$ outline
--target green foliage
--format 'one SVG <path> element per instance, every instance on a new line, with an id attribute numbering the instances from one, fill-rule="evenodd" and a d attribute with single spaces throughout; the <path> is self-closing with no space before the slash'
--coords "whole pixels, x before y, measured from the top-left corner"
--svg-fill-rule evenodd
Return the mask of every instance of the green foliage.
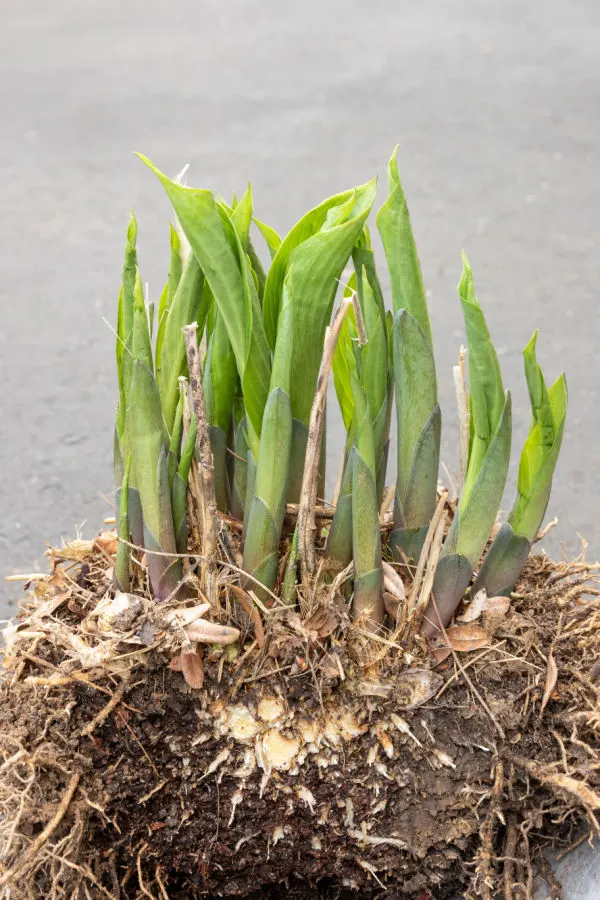
<path id="1" fill-rule="evenodd" d="M 250 507 L 244 551 L 244 568 L 256 579 L 270 589 L 275 585 L 279 564 L 279 547 L 285 510 L 292 437 L 292 416 L 290 396 L 291 372 L 294 333 L 293 324 L 294 311 L 286 282 L 284 289 L 284 303 L 281 311 L 273 362 L 270 390 L 262 423 L 260 451 L 257 465 L 254 492 Z"/>
<path id="2" fill-rule="evenodd" d="M 394 377 L 395 387 L 397 432 L 397 476 L 394 509 L 394 526 L 390 541 L 392 550 L 399 558 L 418 559 L 428 526 L 436 506 L 441 430 L 441 413 L 437 398 L 437 384 L 433 351 L 427 335 L 417 320 L 405 309 L 399 309 L 394 316 L 393 330 Z"/>
<path id="3" fill-rule="evenodd" d="M 182 570 L 177 554 L 186 553 L 189 532 L 187 486 L 199 428 L 207 427 L 212 454 L 212 471 L 218 510 L 240 520 L 246 585 L 267 603 L 274 590 L 288 606 L 297 603 L 302 541 L 287 502 L 298 502 L 305 468 L 309 423 L 334 302 L 342 278 L 347 278 L 343 296 L 353 298 L 333 353 L 333 379 L 346 433 L 341 484 L 333 517 L 326 526 L 320 518 L 316 542 L 337 570 L 353 563 L 352 613 L 375 628 L 384 622 L 382 555 L 389 554 L 399 563 L 417 563 L 438 502 L 441 422 L 431 326 L 419 258 L 394 151 L 388 167 L 388 195 L 376 218 L 389 270 L 392 312 L 387 312 L 367 223 L 375 198 L 375 181 L 330 197 L 304 215 L 283 239 L 255 216 L 251 187 L 229 204 L 208 190 L 181 186 L 141 156 L 161 182 L 172 205 L 180 231 L 171 227 L 169 274 L 156 308 L 145 301 L 136 250 L 137 224 L 132 215 L 128 228 L 117 319 L 118 410 L 115 432 L 115 475 L 120 487 L 119 532 L 144 542 L 154 595 L 163 600 L 179 587 Z M 422 633 L 432 635 L 452 617 L 478 565 L 495 522 L 505 486 L 511 447 L 511 401 L 503 384 L 498 357 L 475 291 L 471 269 L 465 257 L 459 288 L 469 351 L 470 445 L 465 483 L 438 564 Z M 567 400 L 564 375 L 548 388 L 535 356 L 535 335 L 523 354 L 533 416 L 519 466 L 517 497 L 481 568 L 476 584 L 496 592 L 511 590 L 545 513 L 564 428 Z M 193 422 L 184 438 L 184 404 L 179 381 L 188 371 L 182 327 L 196 321 L 202 352 L 206 424 Z M 382 528 L 380 509 L 385 483 L 390 426 L 394 410 L 397 430 L 397 473 L 392 529 Z M 119 547 L 117 583 L 129 584 L 129 557 Z M 192 250 L 183 260 L 181 231 Z M 321 446 L 319 478 L 323 482 L 325 452 Z M 348 278 L 345 268 L 351 259 L 354 271 Z M 282 552 L 290 551 L 282 568 Z M 256 250 L 252 237 L 262 238 Z"/>
<path id="4" fill-rule="evenodd" d="M 211 191 L 185 187 L 169 179 L 144 157 L 140 157 L 157 175 L 165 189 L 195 256 L 210 287 L 216 305 L 224 320 L 235 357 L 240 378 L 248 422 L 248 437 L 253 452 L 257 457 L 263 414 L 268 394 L 270 377 L 270 354 L 255 284 L 248 259 L 243 249 L 238 232 L 224 205 L 217 203 Z"/>
<path id="5" fill-rule="evenodd" d="M 502 526 L 486 556 L 473 590 L 485 589 L 488 595 L 507 594 L 513 589 L 543 520 L 550 494 L 554 472 L 561 446 L 567 408 L 567 388 L 564 374 L 548 389 L 535 352 L 537 336 L 536 331 L 524 351 L 525 370 L 532 411 L 532 423 L 521 454 L 516 497 L 507 520 Z"/>
<path id="6" fill-rule="evenodd" d="M 156 374 L 167 432 L 171 433 L 179 397 L 178 378 L 187 371 L 187 367 L 183 327 L 196 320 L 203 325 L 207 317 L 210 298 L 208 292 L 204 291 L 204 278 L 195 256 L 191 253 L 181 273 L 168 307 L 164 310 L 160 322 L 156 350 Z"/>
<path id="7" fill-rule="evenodd" d="M 406 200 L 398 172 L 396 147 L 388 165 L 388 197 L 377 216 L 377 226 L 381 236 L 390 274 L 392 301 L 394 311 L 405 309 L 419 324 L 431 344 L 433 343 L 425 290 L 417 251 Z"/>
<path id="8" fill-rule="evenodd" d="M 525 369 L 529 390 L 533 419 L 530 431 L 522 451 L 519 469 L 516 499 L 508 519 L 516 533 L 524 536 L 532 543 L 542 522 L 549 499 L 553 475 L 561 447 L 568 402 L 566 379 L 563 373 L 548 390 L 541 368 L 536 361 L 535 349 L 537 331 L 524 351 Z"/>
<path id="9" fill-rule="evenodd" d="M 118 535 L 120 539 L 117 549 L 115 568 L 115 583 L 122 592 L 128 592 L 130 588 L 130 550 L 126 542 L 130 542 L 129 511 L 129 480 L 131 468 L 131 455 L 126 461 L 120 494 L 118 529 Z"/>

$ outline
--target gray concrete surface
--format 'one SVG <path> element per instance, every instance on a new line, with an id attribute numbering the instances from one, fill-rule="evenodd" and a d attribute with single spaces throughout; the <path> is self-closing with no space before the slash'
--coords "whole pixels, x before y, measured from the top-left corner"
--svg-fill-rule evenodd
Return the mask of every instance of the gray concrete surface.
<path id="1" fill-rule="evenodd" d="M 253 180 L 258 215 L 284 231 L 311 203 L 380 172 L 396 142 L 429 290 L 446 417 L 444 455 L 452 468 L 456 433 L 450 372 L 463 334 L 456 294 L 461 248 L 466 249 L 515 400 L 516 445 L 523 439 L 529 419 L 520 353 L 535 326 L 540 328 L 539 355 L 550 377 L 565 369 L 570 383 L 570 416 L 550 510 L 561 519 L 545 545 L 553 552 L 577 550 L 577 531 L 588 539 L 592 556 L 600 554 L 598 460 L 600 371 L 595 353 L 600 335 L 598 285 L 600 41 L 600 7 L 595 0 L 430 0 L 426 3 L 389 0 L 283 3 L 279 0 L 128 0 L 4 0 L 0 8 L 0 385 L 0 568 L 5 574 L 43 567 L 44 543 L 81 531 L 91 536 L 110 509 L 101 494 L 111 494 L 111 447 L 115 388 L 112 335 L 102 319 L 115 320 L 123 235 L 130 206 L 139 216 L 142 275 L 158 293 L 167 269 L 167 204 L 153 178 L 131 154 L 139 148 L 172 174 L 189 161 L 191 181 L 228 193 Z M 2 611 L 9 612 L 18 589 L 1 584 Z M 571 897 L 597 897 L 580 887 Z"/>

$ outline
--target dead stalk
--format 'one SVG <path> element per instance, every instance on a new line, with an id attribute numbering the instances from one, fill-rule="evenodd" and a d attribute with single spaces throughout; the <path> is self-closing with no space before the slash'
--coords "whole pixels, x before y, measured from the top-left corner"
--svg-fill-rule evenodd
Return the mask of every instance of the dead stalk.
<path id="1" fill-rule="evenodd" d="M 185 339 L 192 399 L 197 425 L 197 436 L 196 443 L 199 457 L 202 488 L 201 501 L 203 550 L 206 563 L 203 569 L 203 580 L 211 604 L 216 607 L 216 563 L 218 555 L 218 521 L 214 482 L 213 460 L 207 418 L 197 337 L 197 323 L 191 323 L 183 328 Z"/>
<path id="2" fill-rule="evenodd" d="M 315 518 L 319 518 L 331 520 L 335 514 L 335 506 L 315 506 L 314 509 Z M 286 515 L 292 518 L 298 517 L 300 509 L 299 504 L 289 503 L 286 506 Z"/>
<path id="3" fill-rule="evenodd" d="M 469 409 L 468 392 L 466 387 L 465 372 L 465 360 L 466 352 L 465 347 L 460 348 L 458 365 L 453 368 L 453 372 L 458 410 L 459 428 L 460 474 L 458 490 L 459 497 L 465 482 L 468 461 L 469 445 L 470 418 Z"/>
<path id="4" fill-rule="evenodd" d="M 344 319 L 352 304 L 352 299 L 345 299 L 341 303 L 325 336 L 324 349 L 310 418 L 304 472 L 298 513 L 299 553 L 302 563 L 303 580 L 316 572 L 315 538 L 316 528 L 315 508 L 317 499 L 317 481 L 324 421 L 328 378 L 332 365 L 334 352 Z"/>
<path id="5" fill-rule="evenodd" d="M 201 508 L 201 493 L 198 465 L 195 455 L 192 459 L 188 479 L 187 508 L 190 528 L 195 546 L 201 546 L 201 536 L 198 525 L 198 512 Z M 187 438 L 191 425 L 192 415 L 189 393 L 189 386 L 188 379 L 184 376 L 179 376 L 179 386 L 183 399 L 183 416 L 184 438 Z"/>
<path id="6" fill-rule="evenodd" d="M 443 491 L 440 495 L 436 509 L 431 521 L 419 559 L 407 605 L 403 623 L 412 636 L 420 629 L 422 618 L 428 604 L 437 565 L 444 537 L 446 523 L 445 508 L 448 495 L 447 491 Z"/>

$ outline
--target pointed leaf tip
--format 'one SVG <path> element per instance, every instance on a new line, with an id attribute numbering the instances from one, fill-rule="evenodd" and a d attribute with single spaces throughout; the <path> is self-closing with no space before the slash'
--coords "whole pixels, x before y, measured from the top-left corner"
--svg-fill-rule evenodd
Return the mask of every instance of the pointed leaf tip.
<path id="1" fill-rule="evenodd" d="M 127 242 L 134 248 L 136 243 L 137 237 L 137 233 L 138 227 L 136 218 L 133 209 L 130 213 L 130 217 L 127 229 Z"/>
<path id="2" fill-rule="evenodd" d="M 156 175 L 163 184 L 173 184 L 172 180 L 167 177 L 150 159 L 143 154 L 136 151 L 134 154 Z M 178 187 L 185 187 L 182 185 L 178 185 Z"/>
<path id="3" fill-rule="evenodd" d="M 534 331 L 530 340 L 524 349 L 524 355 L 530 353 L 535 354 L 535 352 L 539 330 L 536 328 Z"/>
<path id="4" fill-rule="evenodd" d="M 461 259 L 463 268 L 458 286 L 458 292 L 461 297 L 469 302 L 477 302 L 475 295 L 473 280 L 473 272 L 470 264 L 464 250 L 461 253 Z"/>
<path id="5" fill-rule="evenodd" d="M 394 149 L 388 164 L 388 189 L 390 194 L 394 188 L 399 187 L 401 188 L 397 158 L 399 147 L 398 143 Z"/>

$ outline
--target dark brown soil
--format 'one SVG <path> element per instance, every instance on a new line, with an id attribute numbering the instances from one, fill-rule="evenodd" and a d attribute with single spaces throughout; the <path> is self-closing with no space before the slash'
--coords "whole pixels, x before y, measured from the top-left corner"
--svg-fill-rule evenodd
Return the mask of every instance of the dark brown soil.
<path id="1" fill-rule="evenodd" d="M 135 665 L 110 672 L 74 666 L 55 637 L 57 622 L 75 632 L 87 609 L 72 599 L 54 612 L 45 633 L 9 646 L 0 719 L 0 810 L 0 887 L 11 887 L 11 898 L 90 898 L 307 897 L 449 898 L 457 894 L 491 899 L 499 890 L 515 900 L 529 896 L 537 854 L 550 841 L 568 846 L 582 826 L 598 829 L 595 812 L 600 808 L 598 754 L 600 675 L 595 634 L 600 618 L 600 605 L 586 586 L 591 570 L 582 563 L 558 566 L 543 558 L 532 558 L 506 617 L 485 623 L 491 639 L 485 649 L 452 654 L 437 667 L 436 695 L 410 710 L 401 686 L 405 671 L 384 661 L 374 683 L 395 683 L 391 697 L 365 696 L 365 682 L 346 665 L 346 680 L 316 676 L 320 643 L 307 641 L 299 665 L 277 674 L 282 656 L 252 656 L 224 665 L 219 654 L 205 656 L 206 681 L 203 690 L 194 692 L 155 649 L 135 658 Z M 258 746 L 270 726 L 263 722 L 257 735 L 241 736 L 221 724 L 233 705 L 256 721 L 260 701 L 274 697 L 286 711 L 277 729 L 291 741 L 301 719 L 311 721 L 321 736 L 305 743 L 291 766 L 262 765 Z M 28 612 L 48 599 L 48 590 L 30 602 Z M 89 591 L 87 567 L 77 583 Z"/>

